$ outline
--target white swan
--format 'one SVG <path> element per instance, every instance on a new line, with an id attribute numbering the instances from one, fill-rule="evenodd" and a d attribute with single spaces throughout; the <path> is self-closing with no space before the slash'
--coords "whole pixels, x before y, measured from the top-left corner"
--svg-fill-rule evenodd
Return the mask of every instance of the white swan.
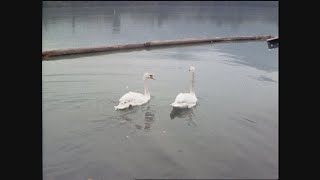
<path id="1" fill-rule="evenodd" d="M 119 103 L 118 106 L 114 106 L 115 110 L 123 109 L 127 108 L 131 106 L 135 106 L 144 104 L 150 100 L 150 94 L 147 85 L 147 79 L 153 79 L 154 81 L 154 77 L 153 74 L 149 73 L 145 73 L 143 76 L 144 84 L 144 94 L 142 94 L 134 92 L 129 92 L 124 95 L 119 99 Z"/>
<path id="2" fill-rule="evenodd" d="M 190 93 L 179 93 L 176 97 L 175 101 L 170 105 L 177 108 L 190 108 L 196 105 L 197 101 L 197 98 L 194 91 L 194 77 L 195 67 L 193 66 L 191 66 L 189 70 L 190 71 L 192 76 L 191 81 Z"/>

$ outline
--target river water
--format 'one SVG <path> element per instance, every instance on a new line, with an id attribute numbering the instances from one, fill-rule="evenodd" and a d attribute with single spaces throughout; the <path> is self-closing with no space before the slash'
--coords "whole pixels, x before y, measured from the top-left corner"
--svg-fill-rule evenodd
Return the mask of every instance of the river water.
<path id="1" fill-rule="evenodd" d="M 253 42 L 210 44 L 137 51 L 76 57 L 42 62 L 43 130 L 43 176 L 45 180 L 102 179 L 169 178 L 278 178 L 278 89 L 279 85 L 278 70 L 278 49 L 268 50 L 266 41 Z M 278 5 L 273 3 L 261 5 L 233 5 L 227 2 L 227 5 L 179 4 L 174 5 L 141 3 L 127 5 L 116 3 L 102 3 L 94 5 L 66 3 L 55 7 L 48 2 L 43 8 L 42 41 L 43 50 L 108 45 L 184 38 L 249 35 L 278 35 Z M 120 97 L 128 91 L 143 92 L 142 76 L 144 72 L 154 73 L 155 80 L 148 81 L 151 99 L 147 104 L 122 111 L 114 111 Z M 169 105 L 179 92 L 189 92 L 190 78 L 189 65 L 195 65 L 195 91 L 198 98 L 198 105 L 192 109 L 176 110 Z"/>

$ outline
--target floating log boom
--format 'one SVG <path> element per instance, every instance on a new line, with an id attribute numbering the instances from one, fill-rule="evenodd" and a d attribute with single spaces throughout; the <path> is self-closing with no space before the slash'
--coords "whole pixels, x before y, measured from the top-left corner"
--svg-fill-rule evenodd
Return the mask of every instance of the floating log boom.
<path id="1" fill-rule="evenodd" d="M 118 45 L 106 46 L 102 47 L 82 48 L 68 49 L 54 50 L 46 51 L 42 52 L 42 58 L 45 59 L 52 56 L 60 56 L 67 55 L 82 54 L 91 53 L 106 52 L 110 52 L 136 49 L 156 47 L 174 46 L 183 45 L 187 45 L 203 43 L 229 42 L 246 41 L 256 41 L 260 40 L 265 41 L 269 39 L 274 37 L 269 35 L 270 36 L 251 36 L 229 37 L 225 37 L 203 38 L 184 39 L 176 40 L 153 41 L 143 43 L 130 44 Z"/>

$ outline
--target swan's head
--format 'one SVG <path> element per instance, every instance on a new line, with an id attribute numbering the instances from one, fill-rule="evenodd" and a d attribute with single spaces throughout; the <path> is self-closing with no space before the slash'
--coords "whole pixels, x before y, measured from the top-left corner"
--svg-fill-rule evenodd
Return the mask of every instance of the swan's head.
<path id="1" fill-rule="evenodd" d="M 150 79 L 156 80 L 154 78 L 154 75 L 151 73 L 145 73 L 143 76 L 143 80 Z"/>
<path id="2" fill-rule="evenodd" d="M 195 67 L 194 66 L 190 66 L 189 71 L 194 72 L 195 72 Z"/>

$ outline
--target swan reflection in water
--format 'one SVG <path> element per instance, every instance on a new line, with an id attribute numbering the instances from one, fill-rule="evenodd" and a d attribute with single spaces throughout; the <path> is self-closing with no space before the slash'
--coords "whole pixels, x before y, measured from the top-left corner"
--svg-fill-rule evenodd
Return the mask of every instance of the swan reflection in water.
<path id="1" fill-rule="evenodd" d="M 150 109 L 151 107 L 152 106 L 148 106 L 146 110 L 142 110 L 142 111 L 146 111 L 144 115 L 144 125 L 140 125 L 136 123 L 135 125 L 136 129 L 141 130 L 150 131 L 151 126 L 155 121 L 155 116 L 154 111 Z"/>
<path id="2" fill-rule="evenodd" d="M 148 105 L 147 110 L 145 113 L 144 126 L 145 124 L 144 129 L 145 131 L 149 131 L 151 127 L 151 126 L 155 121 L 155 117 L 154 110 L 151 109 L 151 106 L 149 106 Z"/>
<path id="3" fill-rule="evenodd" d="M 155 113 L 151 106 L 149 105 L 145 108 L 146 107 L 142 105 L 141 107 L 132 107 L 127 110 L 128 112 L 122 115 L 121 118 L 121 119 L 130 124 L 133 124 L 137 130 L 151 131 L 150 130 L 152 125 L 155 121 Z M 137 114 L 144 113 L 144 122 L 142 123 L 140 123 L 134 120 L 134 119 L 138 120 L 137 118 L 139 117 L 135 116 L 137 117 L 132 117 L 135 113 L 137 116 Z M 131 115 L 131 117 L 128 117 L 128 115 Z"/>
<path id="4" fill-rule="evenodd" d="M 193 114 L 193 109 L 196 107 L 188 108 L 179 108 L 173 107 L 172 112 L 171 110 L 170 116 L 171 120 L 175 119 L 176 118 L 181 118 L 186 120 L 187 121 L 187 125 L 190 126 L 196 126 L 196 124 L 193 119 L 194 116 L 195 118 L 194 112 Z"/>

